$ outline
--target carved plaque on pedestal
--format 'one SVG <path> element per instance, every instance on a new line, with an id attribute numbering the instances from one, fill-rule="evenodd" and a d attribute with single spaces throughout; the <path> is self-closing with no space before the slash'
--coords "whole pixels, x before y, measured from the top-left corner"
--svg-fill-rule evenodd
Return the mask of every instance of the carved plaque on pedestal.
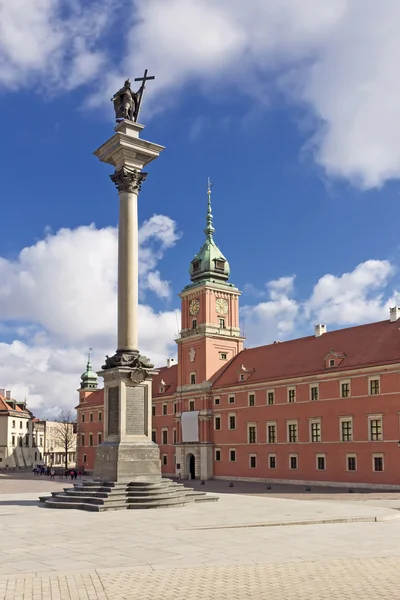
<path id="1" fill-rule="evenodd" d="M 119 412 L 120 408 L 119 403 L 119 386 L 116 386 L 108 388 L 108 435 L 118 435 L 119 431 Z"/>
<path id="2" fill-rule="evenodd" d="M 131 435 L 143 435 L 145 432 L 145 390 L 143 386 L 126 386 L 126 434 Z"/>

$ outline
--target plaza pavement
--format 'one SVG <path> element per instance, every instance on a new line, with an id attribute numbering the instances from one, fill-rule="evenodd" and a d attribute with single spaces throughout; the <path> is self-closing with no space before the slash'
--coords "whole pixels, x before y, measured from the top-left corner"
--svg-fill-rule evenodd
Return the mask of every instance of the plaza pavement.
<path id="1" fill-rule="evenodd" d="M 221 493 L 218 503 L 189 505 L 185 507 L 140 511 L 135 510 L 97 513 L 42 508 L 37 502 L 38 493 L 67 486 L 66 482 L 40 480 L 29 477 L 20 479 L 0 478 L 0 600 L 151 600 L 223 600 L 261 599 L 276 600 L 339 600 L 400 599 L 400 511 L 387 506 L 400 507 L 400 494 L 368 494 L 316 493 L 313 499 L 299 500 L 312 495 L 289 490 L 266 493 L 249 484 L 241 494 Z M 226 492 L 227 483 L 212 484 Z"/>

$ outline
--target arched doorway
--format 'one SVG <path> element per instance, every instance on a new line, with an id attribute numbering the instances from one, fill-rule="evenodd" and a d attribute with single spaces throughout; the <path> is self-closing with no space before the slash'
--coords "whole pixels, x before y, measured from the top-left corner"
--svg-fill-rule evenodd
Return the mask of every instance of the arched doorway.
<path id="1" fill-rule="evenodd" d="M 188 476 L 189 479 L 195 479 L 196 474 L 195 471 L 195 456 L 191 453 L 189 454 L 188 454 L 186 459 L 187 463 L 186 465 L 186 469 Z"/>

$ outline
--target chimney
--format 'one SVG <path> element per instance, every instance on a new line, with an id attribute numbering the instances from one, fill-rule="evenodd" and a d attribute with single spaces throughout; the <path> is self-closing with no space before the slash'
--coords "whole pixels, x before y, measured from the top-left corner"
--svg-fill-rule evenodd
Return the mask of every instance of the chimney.
<path id="1" fill-rule="evenodd" d="M 396 306 L 391 308 L 390 309 L 390 322 L 395 322 L 399 319 L 400 315 L 400 307 Z"/>
<path id="2" fill-rule="evenodd" d="M 6 390 L 6 399 L 11 399 L 11 392 L 10 390 Z"/>
<path id="3" fill-rule="evenodd" d="M 319 337 L 326 333 L 327 329 L 325 324 L 318 324 L 316 325 L 315 326 L 315 337 Z"/>
<path id="4" fill-rule="evenodd" d="M 173 358 L 168 358 L 167 361 L 167 368 L 171 368 L 170 367 L 175 364 L 175 359 Z"/>

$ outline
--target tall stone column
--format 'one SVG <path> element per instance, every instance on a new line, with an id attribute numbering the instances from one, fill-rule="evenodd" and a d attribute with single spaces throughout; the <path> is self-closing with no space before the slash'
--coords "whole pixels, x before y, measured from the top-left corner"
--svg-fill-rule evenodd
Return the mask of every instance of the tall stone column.
<path id="1" fill-rule="evenodd" d="M 94 153 L 99 159 L 115 167 L 114 173 L 110 176 L 118 191 L 119 197 L 118 268 L 118 316 L 117 351 L 112 357 L 107 356 L 104 366 L 98 374 L 104 378 L 104 442 L 97 447 L 94 474 L 95 479 L 113 482 L 151 482 L 161 479 L 161 467 L 158 446 L 152 442 L 151 435 L 152 404 L 151 379 L 155 372 L 149 359 L 140 355 L 138 343 L 138 197 L 142 183 L 148 175 L 141 170 L 159 155 L 163 147 L 141 139 L 138 135 L 144 126 L 125 119 L 116 126 L 115 135 Z"/>

